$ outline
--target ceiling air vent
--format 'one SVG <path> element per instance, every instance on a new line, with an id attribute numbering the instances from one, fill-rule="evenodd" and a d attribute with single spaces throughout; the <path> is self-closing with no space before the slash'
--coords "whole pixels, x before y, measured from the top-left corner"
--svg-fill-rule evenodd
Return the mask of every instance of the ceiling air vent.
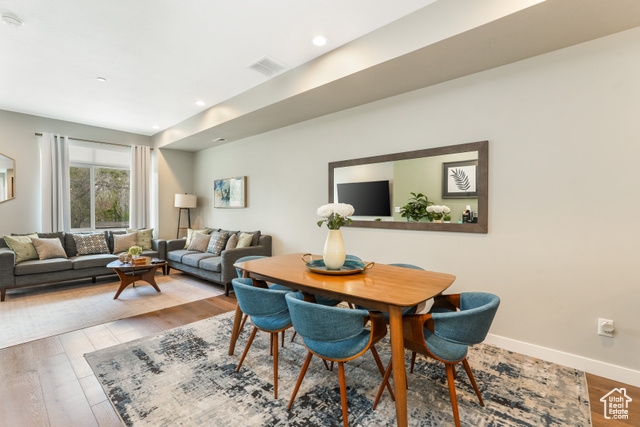
<path id="1" fill-rule="evenodd" d="M 289 69 L 289 67 L 272 58 L 268 56 L 264 56 L 255 62 L 246 66 L 268 77 L 272 77 L 284 71 Z"/>

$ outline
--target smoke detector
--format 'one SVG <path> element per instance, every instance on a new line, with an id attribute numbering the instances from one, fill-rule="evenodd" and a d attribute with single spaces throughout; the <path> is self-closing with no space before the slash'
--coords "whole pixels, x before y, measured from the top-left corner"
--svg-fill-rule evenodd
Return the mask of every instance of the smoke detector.
<path id="1" fill-rule="evenodd" d="M 272 77 L 285 71 L 291 68 L 268 56 L 264 56 L 255 62 L 248 65 L 247 67 L 256 71 L 268 77 Z"/>

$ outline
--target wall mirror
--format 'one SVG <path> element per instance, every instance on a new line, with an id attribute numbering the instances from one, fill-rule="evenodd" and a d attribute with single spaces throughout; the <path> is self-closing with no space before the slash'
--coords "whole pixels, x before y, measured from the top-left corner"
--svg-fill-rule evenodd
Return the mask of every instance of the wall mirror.
<path id="1" fill-rule="evenodd" d="M 12 158 L 0 153 L 0 203 L 15 198 L 15 160 Z"/>
<path id="2" fill-rule="evenodd" d="M 486 233 L 488 228 L 488 141 L 478 142 L 348 160 L 329 163 L 329 202 L 352 203 L 356 209 L 351 226 L 358 227 Z M 438 206 L 446 205 L 450 210 L 450 222 L 434 222 L 424 218 L 417 221 L 413 219 L 409 220 L 401 215 L 402 209 L 413 197 L 411 193 L 426 195 L 429 201 Z"/>

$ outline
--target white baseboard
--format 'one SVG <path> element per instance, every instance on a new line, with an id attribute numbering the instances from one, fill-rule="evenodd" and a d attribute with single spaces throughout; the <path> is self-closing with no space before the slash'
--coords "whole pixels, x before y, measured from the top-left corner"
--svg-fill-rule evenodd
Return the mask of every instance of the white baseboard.
<path id="1" fill-rule="evenodd" d="M 636 387 L 640 387 L 640 371 L 630 369 L 600 361 L 528 343 L 500 336 L 489 334 L 484 342 L 497 347 L 573 368 Z"/>

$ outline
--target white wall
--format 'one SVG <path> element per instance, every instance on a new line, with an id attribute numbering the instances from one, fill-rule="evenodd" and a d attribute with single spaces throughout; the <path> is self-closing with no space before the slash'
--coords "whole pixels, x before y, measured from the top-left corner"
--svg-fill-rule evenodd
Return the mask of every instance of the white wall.
<path id="1" fill-rule="evenodd" d="M 151 145 L 151 137 L 124 132 L 35 116 L 0 110 L 0 152 L 16 160 L 15 199 L 0 204 L 0 235 L 14 233 L 24 233 L 38 231 L 41 227 L 40 158 L 37 133 L 48 132 L 77 138 L 131 145 Z"/>
<path id="2" fill-rule="evenodd" d="M 498 294 L 503 301 L 492 329 L 493 334 L 640 371 L 640 280 L 635 268 L 640 227 L 635 217 L 640 211 L 636 173 L 640 150 L 637 139 L 640 134 L 640 28 L 450 82 L 380 101 L 197 153 L 195 160 L 195 191 L 203 205 L 198 211 L 202 225 L 238 229 L 258 229 L 273 235 L 275 254 L 310 251 L 320 254 L 328 230 L 317 228 L 315 210 L 327 201 L 327 162 L 489 139 L 489 233 L 485 235 L 454 233 L 348 228 L 342 229 L 347 251 L 370 261 L 413 263 L 432 270 L 455 274 L 457 279 L 450 291 L 482 290 Z M 213 179 L 248 175 L 248 209 L 212 209 Z M 613 340 L 595 335 L 598 316 L 616 320 L 616 334 Z"/>

